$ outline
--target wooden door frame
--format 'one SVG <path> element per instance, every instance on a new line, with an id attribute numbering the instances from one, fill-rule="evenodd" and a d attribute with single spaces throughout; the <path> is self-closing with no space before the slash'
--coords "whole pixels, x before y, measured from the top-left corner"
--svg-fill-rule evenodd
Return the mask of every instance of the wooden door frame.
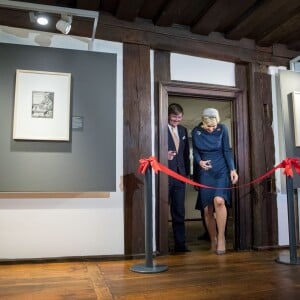
<path id="1" fill-rule="evenodd" d="M 158 129 L 158 159 L 162 164 L 167 165 L 167 146 L 168 144 L 167 137 L 168 96 L 174 96 L 191 97 L 195 98 L 199 97 L 207 99 L 232 101 L 233 112 L 232 116 L 233 124 L 233 149 L 238 170 L 240 183 L 246 182 L 250 178 L 249 157 L 249 136 L 248 115 L 246 93 L 240 89 L 226 86 L 216 85 L 169 81 L 170 82 L 159 82 Z M 157 209 L 156 219 L 157 229 L 156 235 L 157 247 L 157 252 L 162 255 L 168 254 L 168 220 L 169 216 L 168 195 L 168 177 L 164 174 L 160 173 L 158 177 L 158 182 L 156 192 L 158 196 L 156 205 Z M 250 187 L 239 188 L 234 191 L 233 211 L 234 235 L 235 237 L 233 243 L 235 249 L 241 249 L 250 248 L 252 245 L 245 245 L 241 244 L 241 233 L 252 234 L 252 229 L 249 222 L 245 222 L 242 217 L 246 214 L 247 218 L 251 218 L 251 209 L 249 210 Z M 249 237 L 245 240 L 252 240 Z"/>

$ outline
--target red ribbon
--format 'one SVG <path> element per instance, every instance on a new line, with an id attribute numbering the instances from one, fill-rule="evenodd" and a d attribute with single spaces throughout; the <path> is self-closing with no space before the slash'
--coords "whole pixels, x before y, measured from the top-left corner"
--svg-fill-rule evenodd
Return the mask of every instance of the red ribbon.
<path id="1" fill-rule="evenodd" d="M 147 159 L 141 159 L 139 160 L 140 164 L 139 169 L 138 168 L 139 173 L 140 173 L 144 174 L 146 170 L 149 165 L 149 163 L 157 175 L 158 171 L 160 171 L 159 164 L 157 160 L 154 156 L 151 156 Z"/>
<path id="2" fill-rule="evenodd" d="M 299 158 L 287 158 L 281 162 L 278 166 L 278 168 L 284 168 L 284 174 L 288 176 L 293 177 L 293 168 L 295 169 L 296 173 L 300 174 L 300 167 Z"/>
<path id="3" fill-rule="evenodd" d="M 157 161 L 156 157 L 151 156 L 147 159 L 139 159 L 140 164 L 138 169 L 139 173 L 144 174 L 148 167 L 150 165 L 156 174 L 160 171 L 174 178 L 189 184 L 200 187 L 204 188 L 213 189 L 218 189 L 211 186 L 204 185 L 193 181 L 171 170 Z M 240 185 L 232 188 L 238 188 L 259 182 L 269 176 L 273 173 L 280 168 L 284 168 L 283 173 L 287 176 L 294 177 L 293 169 L 300 175 L 300 165 L 299 158 L 286 158 L 286 159 L 261 176 L 246 184 Z"/>
<path id="4" fill-rule="evenodd" d="M 186 183 L 200 187 L 212 189 L 214 189 L 214 187 L 212 187 L 195 182 L 171 170 L 162 164 L 157 161 L 156 157 L 152 156 L 147 159 L 141 159 L 139 160 L 140 164 L 138 171 L 143 174 L 144 174 L 146 170 L 149 165 L 150 164 L 155 172 L 155 173 L 159 173 L 157 172 L 160 171 L 170 176 Z"/>

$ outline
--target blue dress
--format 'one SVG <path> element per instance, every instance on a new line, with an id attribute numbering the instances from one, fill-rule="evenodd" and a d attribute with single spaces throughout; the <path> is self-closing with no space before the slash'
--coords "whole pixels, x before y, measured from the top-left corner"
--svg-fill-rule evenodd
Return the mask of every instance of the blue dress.
<path id="1" fill-rule="evenodd" d="M 219 188 L 226 188 L 230 187 L 230 171 L 235 169 L 232 152 L 229 142 L 228 128 L 223 124 L 218 124 L 216 129 L 213 132 L 209 132 L 202 128 L 201 124 L 192 130 L 192 139 L 194 162 L 194 179 L 201 184 Z M 213 204 L 213 197 L 218 196 L 223 197 L 227 205 L 231 205 L 230 193 L 230 189 L 215 189 L 199 188 L 198 196 L 196 205 L 196 209 L 200 209 Z M 200 160 L 211 160 L 212 169 L 207 170 L 202 169 L 199 165 Z"/>

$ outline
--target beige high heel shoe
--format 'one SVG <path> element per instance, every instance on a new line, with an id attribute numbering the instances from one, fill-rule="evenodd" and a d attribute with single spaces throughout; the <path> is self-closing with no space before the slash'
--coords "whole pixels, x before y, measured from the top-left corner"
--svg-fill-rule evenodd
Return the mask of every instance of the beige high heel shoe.
<path id="1" fill-rule="evenodd" d="M 225 250 L 226 246 L 226 241 L 224 237 L 224 249 L 218 249 L 218 246 L 216 249 L 216 254 L 219 255 L 224 255 L 226 252 L 226 248 Z M 220 244 L 219 242 L 218 245 Z"/>

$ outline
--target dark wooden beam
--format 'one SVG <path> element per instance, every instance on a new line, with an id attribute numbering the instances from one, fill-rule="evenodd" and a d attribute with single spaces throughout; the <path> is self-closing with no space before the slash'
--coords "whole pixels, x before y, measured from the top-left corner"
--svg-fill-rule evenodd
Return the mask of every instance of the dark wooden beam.
<path id="1" fill-rule="evenodd" d="M 264 174 L 274 167 L 275 162 L 274 147 L 274 141 L 272 125 L 273 120 L 272 108 L 271 77 L 267 73 L 267 68 L 258 64 L 249 64 L 249 76 L 250 88 L 249 93 L 250 129 L 250 143 L 252 180 Z M 278 240 L 277 207 L 274 175 L 252 186 L 252 198 L 253 226 L 253 248 L 259 248 L 274 247 L 278 245 Z"/>
<path id="2" fill-rule="evenodd" d="M 161 163 L 168 166 L 168 162 L 166 158 L 167 148 L 166 149 L 167 141 L 167 112 L 166 112 L 168 103 L 162 103 L 159 92 L 159 83 L 163 81 L 170 81 L 170 53 L 165 51 L 155 51 L 154 56 L 154 111 L 156 112 L 155 117 L 155 152 L 159 158 Z M 157 230 L 156 235 L 157 247 L 159 254 L 164 255 L 168 254 L 168 222 L 169 216 L 168 193 L 168 177 L 160 173 L 156 178 L 156 193 L 157 197 L 156 206 L 157 210 L 156 212 L 157 220 L 156 218 Z M 164 132 L 166 136 L 161 137 L 159 132 Z M 164 115 L 166 119 L 161 119 L 159 118 Z M 159 142 L 163 141 L 163 145 Z M 161 129 L 162 125 L 164 129 Z"/>
<path id="3" fill-rule="evenodd" d="M 235 118 L 233 121 L 234 128 L 239 128 L 235 132 L 235 140 L 239 142 L 234 146 L 237 168 L 239 176 L 239 185 L 251 181 L 250 152 L 249 125 L 248 94 L 249 90 L 248 75 L 248 69 L 246 64 L 236 64 L 235 69 L 236 87 L 241 90 L 238 100 L 240 103 L 234 107 L 234 114 Z M 252 230 L 252 208 L 251 189 L 249 185 L 238 189 L 237 199 L 234 199 L 235 203 L 233 207 L 235 219 L 235 248 L 243 250 L 250 249 L 252 248 L 253 233 Z"/>
<path id="4" fill-rule="evenodd" d="M 123 131 L 124 135 L 123 152 L 124 184 L 125 245 L 125 255 L 134 255 L 144 253 L 145 249 L 144 188 L 144 178 L 137 171 L 140 158 L 149 157 L 151 154 L 151 115 L 150 60 L 150 48 L 142 45 L 124 44 L 123 51 L 123 78 L 124 82 L 123 113 L 124 120 Z"/>
<path id="5" fill-rule="evenodd" d="M 153 18 L 153 23 L 158 26 L 170 27 L 174 24 L 180 24 L 184 25 L 189 26 L 197 20 L 202 17 L 207 10 L 216 0 L 204 0 L 200 1 L 196 0 L 190 0 L 182 1 L 174 0 L 170 0 L 165 2 L 164 6 L 161 6 L 160 10 L 160 14 Z"/>
<path id="6" fill-rule="evenodd" d="M 203 16 L 201 16 L 199 20 L 192 26 L 191 31 L 198 34 L 207 35 L 213 31 L 218 31 L 222 32 L 232 25 L 239 16 L 249 9 L 256 1 L 254 0 L 247 0 L 242 1 L 230 0 L 219 0 L 214 3 Z"/>
<path id="7" fill-rule="evenodd" d="M 300 12 L 296 14 L 295 14 L 289 18 L 286 22 L 280 23 L 280 25 L 269 32 L 257 41 L 258 45 L 263 46 L 269 45 L 276 42 L 277 43 L 283 42 L 284 43 L 289 43 L 289 41 L 293 40 L 295 37 L 300 36 Z"/>
<path id="8" fill-rule="evenodd" d="M 157 17 L 154 21 L 154 24 L 158 26 L 171 26 L 173 22 L 173 15 L 172 7 L 174 4 L 174 0 L 169 0 L 165 2 L 165 4 L 160 11 L 158 16 Z"/>
<path id="9" fill-rule="evenodd" d="M 93 10 L 98 11 L 99 9 L 101 0 L 85 1 L 87 0 L 77 0 L 77 7 L 78 9 Z"/>
<path id="10" fill-rule="evenodd" d="M 138 17 L 139 13 L 144 1 L 142 0 L 130 0 L 132 1 L 124 0 L 120 0 L 118 5 L 116 13 L 116 17 L 120 19 L 130 21 L 134 21 L 135 18 Z"/>
<path id="11" fill-rule="evenodd" d="M 285 14 L 289 15 L 296 9 L 300 8 L 300 2 L 297 0 L 291 0 L 287 2 L 286 0 L 278 0 L 276 1 L 261 1 L 257 2 L 257 5 L 252 7 L 245 15 L 235 28 L 226 33 L 226 38 L 239 40 L 243 37 L 253 38 L 253 37 L 257 36 L 257 33 L 264 35 L 266 30 L 269 30 L 276 25 L 280 24 L 282 16 L 280 16 Z M 266 18 L 266 11 L 270 15 L 274 15 L 274 18 Z"/>
<path id="12" fill-rule="evenodd" d="M 235 41 L 228 40 L 223 37 L 215 36 L 206 37 L 191 33 L 188 29 L 182 28 L 168 28 L 160 27 L 147 23 L 141 23 L 137 24 L 119 20 L 107 14 L 101 17 L 96 37 L 102 39 L 121 42 L 146 45 L 153 49 L 161 50 L 180 53 L 234 62 L 253 62 L 260 61 L 261 64 L 272 65 L 289 66 L 289 60 L 299 55 L 300 51 L 281 50 L 280 56 L 274 55 L 272 47 L 259 47 L 253 43 L 249 43 L 247 40 Z"/>

